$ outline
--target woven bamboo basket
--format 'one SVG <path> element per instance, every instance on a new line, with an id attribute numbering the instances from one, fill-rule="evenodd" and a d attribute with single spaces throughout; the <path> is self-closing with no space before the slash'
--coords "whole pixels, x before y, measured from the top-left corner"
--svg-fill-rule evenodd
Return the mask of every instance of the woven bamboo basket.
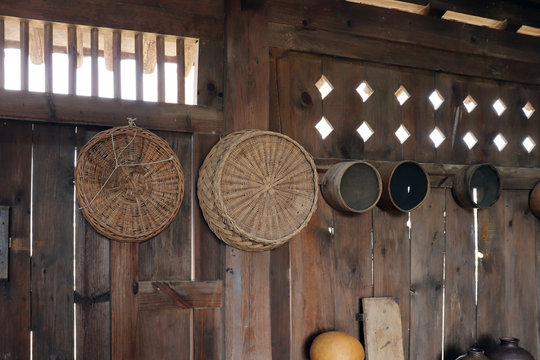
<path id="1" fill-rule="evenodd" d="M 204 218 L 215 235 L 229 245 L 245 251 L 263 251 L 281 246 L 305 227 L 315 210 L 318 191 L 318 179 L 315 165 L 310 155 L 296 142 L 284 135 L 268 131 L 254 130 L 243 130 L 227 136 L 214 146 L 206 158 L 199 172 L 197 193 Z"/>
<path id="2" fill-rule="evenodd" d="M 114 128 L 98 133 L 81 149 L 75 170 L 76 195 L 83 214 L 89 223 L 101 234 L 113 240 L 128 242 L 141 242 L 157 235 L 171 223 L 179 211 L 184 191 L 184 179 L 181 164 L 172 149 L 164 140 L 147 130 L 138 127 L 126 126 Z"/>

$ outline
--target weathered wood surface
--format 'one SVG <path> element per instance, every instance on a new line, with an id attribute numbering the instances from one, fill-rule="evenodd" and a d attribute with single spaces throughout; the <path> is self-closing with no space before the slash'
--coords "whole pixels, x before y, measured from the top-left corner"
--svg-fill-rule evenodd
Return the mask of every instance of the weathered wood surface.
<path id="1" fill-rule="evenodd" d="M 536 257 L 535 266 L 536 274 L 537 310 L 536 318 L 537 324 L 540 324 L 540 311 L 538 311 L 540 308 L 540 223 L 539 219 L 535 219 L 535 248 L 536 252 L 535 257 Z M 537 358 L 540 357 L 540 330 L 537 333 L 537 340 L 536 340 L 538 352 L 536 353 Z"/>
<path id="2" fill-rule="evenodd" d="M 150 3 L 145 0 L 124 0 L 112 3 L 106 0 L 86 0 L 79 3 L 76 7 L 61 0 L 55 0 L 44 3 L 39 0 L 16 1 L 11 0 L 2 2 L 0 9 L 3 15 L 42 20 L 110 28 L 117 28 L 136 31 L 196 37 L 218 40 L 224 37 L 224 7 L 223 2 L 214 0 L 190 0 L 186 1 L 172 0 L 162 0 Z"/>
<path id="3" fill-rule="evenodd" d="M 409 358 L 404 355 L 403 340 L 401 331 L 402 323 L 400 313 L 400 306 L 395 298 L 387 297 L 380 297 L 378 298 L 366 298 L 362 299 L 362 303 L 364 311 L 364 316 L 365 348 L 367 357 L 371 360 L 377 360 L 392 359 L 401 360 Z"/>
<path id="4" fill-rule="evenodd" d="M 223 298 L 222 300 L 223 285 L 221 280 L 214 281 L 170 281 L 160 282 L 150 281 L 143 281 L 139 282 L 139 291 L 137 299 L 139 310 L 178 309 L 179 307 L 188 308 L 218 308 L 222 306 Z M 164 293 L 162 286 L 169 287 L 177 296 L 181 298 L 183 303 L 179 304 L 172 298 L 171 294 Z"/>
<path id="5" fill-rule="evenodd" d="M 411 260 L 411 246 L 409 236 L 409 230 L 407 226 L 408 216 L 405 214 L 394 215 L 383 211 L 376 207 L 373 211 L 374 260 L 373 265 L 374 287 L 374 296 L 380 297 L 382 296 L 397 297 L 399 300 L 399 304 L 401 315 L 403 346 L 405 359 L 408 359 L 409 349 L 410 292 Z"/>
<path id="6" fill-rule="evenodd" d="M 444 342 L 445 358 L 453 359 L 464 353 L 467 349 L 475 344 L 477 338 L 476 325 L 475 280 L 474 225 L 474 215 L 472 210 L 460 208 L 452 197 L 451 189 L 447 189 L 445 193 L 446 201 L 446 225 L 445 268 L 446 272 L 445 289 L 445 325 L 444 329 L 445 333 Z"/>
<path id="7" fill-rule="evenodd" d="M 36 125 L 33 132 L 33 171 L 34 175 L 33 212 L 32 299 L 33 359 L 59 358 L 64 359 L 73 358 L 74 344 L 74 310 L 73 235 L 73 209 L 74 203 L 73 192 L 75 129 L 71 126 Z"/>
<path id="8" fill-rule="evenodd" d="M 535 355 L 539 352 L 537 340 L 538 326 L 537 319 L 531 314 L 538 314 L 536 295 L 535 246 L 535 219 L 528 209 L 527 202 L 528 191 L 515 191 L 504 191 L 501 197 L 493 207 L 479 212 L 479 250 L 484 256 L 479 266 L 478 303 L 478 331 L 479 343 L 488 349 L 498 343 L 498 338 L 505 336 L 516 337 L 520 339 L 520 345 Z"/>
<path id="9" fill-rule="evenodd" d="M 137 117 L 137 125 L 154 130 L 162 130 L 178 132 L 223 132 L 223 115 L 221 111 L 211 108 L 179 104 L 163 104 L 91 97 L 81 97 L 66 95 L 37 93 L 2 90 L 0 94 L 0 118 L 39 122 L 46 122 L 81 125 L 122 126 L 127 124 L 126 117 L 133 116 Z"/>
<path id="10" fill-rule="evenodd" d="M 76 203 L 75 219 L 76 223 L 75 244 L 75 293 L 77 298 L 75 311 L 77 321 L 76 325 L 77 337 L 76 342 L 77 356 L 83 358 L 97 358 L 106 360 L 111 358 L 111 340 L 110 283 L 110 263 L 111 241 L 98 233 L 92 227 L 85 219 Z M 96 133 L 102 129 L 82 127 L 77 127 L 77 148 L 79 149 L 91 139 Z"/>
<path id="11" fill-rule="evenodd" d="M 30 290 L 31 286 L 30 269 L 30 219 L 32 140 L 32 125 L 28 123 L 1 121 L 0 126 L 0 179 L 0 204 L 10 206 L 10 235 L 12 239 L 9 262 L 9 281 L 0 281 L 0 327 L 2 335 L 0 339 L 0 358 L 9 358 L 25 360 L 30 359 L 29 345 L 30 341 Z"/>
<path id="12" fill-rule="evenodd" d="M 10 206 L 0 205 L 0 281 L 4 280 L 8 280 L 9 266 L 9 250 L 10 246 L 9 233 L 9 220 Z"/>
<path id="13" fill-rule="evenodd" d="M 410 325 L 410 350 L 409 359 L 435 359 L 441 357 L 441 341 L 443 330 L 443 292 L 444 280 L 443 267 L 445 244 L 444 214 L 445 208 L 445 189 L 433 189 L 421 207 L 412 212 L 410 217 L 411 225 L 411 246 Z"/>
<path id="14" fill-rule="evenodd" d="M 198 70 L 197 79 L 198 77 L 197 88 L 197 104 L 223 110 L 224 94 L 224 68 L 225 64 L 224 59 L 225 52 L 223 42 L 206 40 L 199 40 L 199 46 L 198 65 L 194 68 Z"/>

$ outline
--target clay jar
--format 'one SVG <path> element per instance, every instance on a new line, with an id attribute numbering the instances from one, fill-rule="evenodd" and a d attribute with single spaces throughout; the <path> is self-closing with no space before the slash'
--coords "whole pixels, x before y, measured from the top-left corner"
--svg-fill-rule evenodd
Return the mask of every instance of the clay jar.
<path id="1" fill-rule="evenodd" d="M 489 352 L 489 359 L 494 360 L 534 360 L 533 356 L 529 352 L 522 348 L 518 346 L 519 340 L 520 339 L 508 337 L 503 337 L 505 338 L 500 338 L 500 344 L 495 348 Z"/>
<path id="2" fill-rule="evenodd" d="M 462 355 L 457 358 L 456 360 L 469 360 L 473 359 L 482 360 L 489 360 L 489 358 L 484 354 L 484 350 L 479 348 L 472 348 L 468 350 L 467 354 Z"/>

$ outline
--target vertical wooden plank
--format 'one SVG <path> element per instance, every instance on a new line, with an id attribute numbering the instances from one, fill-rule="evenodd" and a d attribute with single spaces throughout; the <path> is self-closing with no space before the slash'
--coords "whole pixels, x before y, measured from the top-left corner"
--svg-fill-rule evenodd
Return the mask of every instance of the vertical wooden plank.
<path id="1" fill-rule="evenodd" d="M 185 44 L 183 38 L 178 38 L 176 41 L 176 53 L 177 75 L 177 104 L 185 104 Z"/>
<path id="2" fill-rule="evenodd" d="M 45 78 L 45 93 L 52 93 L 53 85 L 52 57 L 53 51 L 53 23 L 45 23 L 44 26 L 44 56 Z"/>
<path id="3" fill-rule="evenodd" d="M 410 308 L 410 359 L 433 359 L 440 358 L 442 350 L 443 300 L 443 255 L 445 242 L 444 233 L 445 189 L 431 189 L 430 194 L 423 205 L 411 213 L 411 285 Z"/>
<path id="4" fill-rule="evenodd" d="M 535 276 L 535 247 L 534 240 L 535 228 L 534 219 L 527 206 L 528 191 L 522 190 L 505 190 L 496 204 L 487 211 L 479 212 L 480 244 L 479 248 L 484 255 L 479 270 L 478 313 L 478 330 L 480 343 L 489 348 L 495 344 L 499 336 L 510 336 L 519 338 L 521 346 L 533 353 L 537 354 L 537 338 L 538 326 L 532 314 L 537 313 L 536 303 Z"/>
<path id="5" fill-rule="evenodd" d="M 98 233 L 87 223 L 76 203 L 76 210 L 75 270 L 76 318 L 76 344 L 77 358 L 94 358 L 107 360 L 111 358 L 111 324 L 110 301 L 110 261 L 111 241 Z M 94 128 L 78 127 L 77 132 L 77 148 L 79 149 L 91 139 L 99 130 Z"/>
<path id="6" fill-rule="evenodd" d="M 136 91 L 136 100 L 143 101 L 143 34 L 138 32 L 135 36 L 135 69 Z"/>
<path id="7" fill-rule="evenodd" d="M 540 86 L 521 86 L 519 90 L 520 92 L 520 103 L 518 104 L 519 112 L 519 116 L 524 119 L 526 119 L 526 117 L 522 110 L 526 103 L 530 102 L 535 109 L 535 111 L 530 118 L 526 120 L 524 125 L 523 126 L 523 132 L 522 137 L 520 140 L 520 146 L 522 146 L 523 138 L 526 136 L 530 136 L 537 146 L 528 154 L 528 160 L 527 167 L 540 167 L 540 90 Z"/>
<path id="8" fill-rule="evenodd" d="M 28 123 L 7 121 L 1 121 L 0 126 L 0 164 L 2 170 L 0 174 L 0 204 L 10 205 L 10 235 L 12 239 L 9 262 L 9 281 L 0 283 L 0 327 L 2 335 L 0 339 L 0 358 L 25 360 L 30 359 L 30 289 L 31 285 L 30 272 L 30 213 L 32 138 L 32 125 Z"/>
<path id="9" fill-rule="evenodd" d="M 192 206 L 190 193 L 192 188 L 192 138 L 190 134 L 155 132 L 158 136 L 162 137 L 171 147 L 178 157 L 183 169 L 185 191 L 180 210 L 178 215 L 166 229 L 155 237 L 139 245 L 139 280 L 191 280 L 191 238 Z M 146 359 L 157 358 L 165 360 L 172 359 L 182 359 L 189 360 L 191 356 L 191 340 L 192 310 L 179 308 L 171 310 L 139 311 L 137 329 L 137 359 Z M 155 336 L 156 331 L 160 331 L 160 336 Z"/>
<path id="10" fill-rule="evenodd" d="M 333 285 L 335 281 L 334 260 L 335 253 L 332 244 L 334 239 L 329 229 L 334 228 L 332 207 L 327 205 L 319 192 L 318 207 L 311 220 L 301 232 L 290 240 L 291 294 L 291 321 L 292 325 L 291 344 L 291 359 L 309 359 L 309 348 L 314 337 L 323 331 L 334 329 L 335 325 L 334 289 Z"/>
<path id="11" fill-rule="evenodd" d="M 476 342 L 476 314 L 475 289 L 474 215 L 472 210 L 461 208 L 454 200 L 450 189 L 446 189 L 446 223 L 445 290 L 445 336 L 444 340 L 445 358 L 453 359 L 462 354 Z"/>
<path id="12" fill-rule="evenodd" d="M 271 335 L 272 359 L 291 359 L 291 308 L 290 277 L 291 273 L 290 260 L 290 243 L 288 243 L 272 251 L 270 255 L 270 264 L 271 324 Z"/>
<path id="13" fill-rule="evenodd" d="M 132 243 L 124 243 L 113 241 L 111 245 L 111 343 L 112 359 L 116 360 L 125 359 L 136 359 L 137 327 L 137 318 L 138 312 L 136 298 L 135 296 L 138 291 L 138 253 L 139 245 Z"/>
<path id="14" fill-rule="evenodd" d="M 68 36 L 68 90 L 68 94 L 75 95 L 76 93 L 76 81 L 77 59 L 77 30 L 75 25 L 69 25 L 67 30 Z"/>
<path id="15" fill-rule="evenodd" d="M 21 71 L 21 91 L 28 91 L 29 85 L 29 24 L 27 20 L 20 20 L 20 37 Z"/>
<path id="16" fill-rule="evenodd" d="M 0 281 L 7 281 L 9 272 L 9 250 L 10 246 L 9 233 L 9 219 L 10 207 L 6 205 L 0 205 Z"/>
<path id="17" fill-rule="evenodd" d="M 157 79 L 157 86 L 158 84 L 157 90 L 158 102 L 165 102 L 165 76 L 164 65 L 165 61 L 164 44 L 164 38 L 160 35 L 156 35 L 156 45 Z"/>
<path id="18" fill-rule="evenodd" d="M 0 89 L 4 89 L 5 85 L 5 64 L 4 60 L 5 52 L 4 50 L 5 46 L 5 34 L 4 19 L 0 17 Z"/>
<path id="19" fill-rule="evenodd" d="M 91 92 L 92 96 L 96 97 L 98 96 L 99 88 L 98 58 L 99 54 L 99 29 L 93 27 L 91 30 Z"/>
<path id="20" fill-rule="evenodd" d="M 537 306 L 536 321 L 536 325 L 539 329 L 537 332 L 537 353 L 532 355 L 536 355 L 536 358 L 540 358 L 540 219 L 537 218 L 535 221 L 535 241 L 536 259 L 535 266 L 536 276 Z"/>
<path id="21" fill-rule="evenodd" d="M 498 84 L 497 93 L 507 107 L 506 111 L 498 118 L 499 130 L 508 142 L 507 146 L 497 155 L 497 164 L 504 166 L 528 166 L 528 153 L 524 148 L 521 143 L 525 137 L 528 120 L 523 115 L 520 97 L 519 85 L 510 83 Z"/>
<path id="22" fill-rule="evenodd" d="M 409 298 L 410 290 L 411 260 L 411 251 L 409 235 L 409 230 L 407 226 L 408 214 L 394 214 L 380 210 L 379 208 L 374 208 L 373 213 L 374 253 L 374 266 L 373 270 L 374 282 L 374 296 L 384 296 L 397 297 L 399 301 L 402 320 L 404 348 L 405 358 L 408 359 L 409 349 L 409 316 L 410 302 Z"/>
<path id="23" fill-rule="evenodd" d="M 203 39 L 199 39 L 199 52 L 197 94 L 197 104 L 214 107 L 219 109 L 223 108 L 224 74 L 224 47 L 223 42 Z"/>
<path id="24" fill-rule="evenodd" d="M 121 31 L 117 30 L 114 30 L 113 33 L 112 47 L 113 47 L 112 51 L 113 59 L 113 73 L 114 99 L 121 99 Z"/>
<path id="25" fill-rule="evenodd" d="M 73 260 L 73 183 L 75 132 L 72 126 L 47 125 L 35 124 L 33 136 L 33 170 L 34 174 L 33 209 L 33 245 L 32 268 L 32 327 L 34 334 L 33 359 L 73 358 L 74 344 L 73 303 L 74 299 Z"/>
<path id="26" fill-rule="evenodd" d="M 193 218 L 194 234 L 194 266 L 195 272 L 194 276 L 196 280 L 214 280 L 223 278 L 223 260 L 225 247 L 224 243 L 217 239 L 209 228 L 204 219 L 196 198 L 196 191 L 192 191 L 191 195 L 194 207 Z M 222 309 L 194 309 L 194 360 L 219 360 L 224 359 Z M 219 136 L 195 133 L 193 137 L 193 158 L 194 164 L 192 176 L 194 183 L 198 177 L 199 168 L 213 145 L 219 141 Z"/>

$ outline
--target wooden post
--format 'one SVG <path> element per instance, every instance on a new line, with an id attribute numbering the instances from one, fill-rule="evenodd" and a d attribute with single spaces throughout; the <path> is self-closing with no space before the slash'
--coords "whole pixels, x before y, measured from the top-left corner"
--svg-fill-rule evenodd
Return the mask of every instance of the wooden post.
<path id="1" fill-rule="evenodd" d="M 113 33 L 113 39 L 112 43 L 113 49 L 112 48 L 113 58 L 113 72 L 114 94 L 114 99 L 121 99 L 121 31 L 115 30 Z"/>
<path id="2" fill-rule="evenodd" d="M 4 53 L 5 43 L 4 18 L 0 18 L 0 89 L 4 89 L 5 85 L 4 68 L 4 58 L 5 54 Z"/>
<path id="3" fill-rule="evenodd" d="M 165 84 L 164 63 L 164 56 L 165 58 L 164 49 L 164 40 L 163 36 L 159 35 L 156 38 L 156 49 L 157 65 L 158 95 L 158 102 L 165 102 Z"/>
<path id="4" fill-rule="evenodd" d="M 77 30 L 75 25 L 69 25 L 68 28 L 68 94 L 72 95 L 76 95 L 76 81 L 77 59 Z"/>
<path id="5" fill-rule="evenodd" d="M 96 28 L 92 28 L 91 31 L 91 96 L 97 97 L 99 93 L 99 72 L 98 74 L 99 69 L 98 65 L 99 47 L 99 30 Z"/>
<path id="6" fill-rule="evenodd" d="M 20 33 L 21 69 L 21 90 L 28 91 L 29 85 L 29 23 L 25 20 L 21 20 L 20 25 Z"/>
<path id="7" fill-rule="evenodd" d="M 185 60 L 185 46 L 183 37 L 176 40 L 176 51 L 177 73 L 177 104 L 185 104 L 185 65 L 186 67 Z"/>
<path id="8" fill-rule="evenodd" d="M 143 34 L 138 32 L 135 36 L 135 56 L 136 66 L 135 70 L 136 84 L 136 100 L 143 101 Z"/>
<path id="9" fill-rule="evenodd" d="M 46 23 L 44 26 L 44 56 L 45 78 L 45 93 L 52 93 L 53 85 L 52 55 L 53 53 L 53 23 Z"/>

